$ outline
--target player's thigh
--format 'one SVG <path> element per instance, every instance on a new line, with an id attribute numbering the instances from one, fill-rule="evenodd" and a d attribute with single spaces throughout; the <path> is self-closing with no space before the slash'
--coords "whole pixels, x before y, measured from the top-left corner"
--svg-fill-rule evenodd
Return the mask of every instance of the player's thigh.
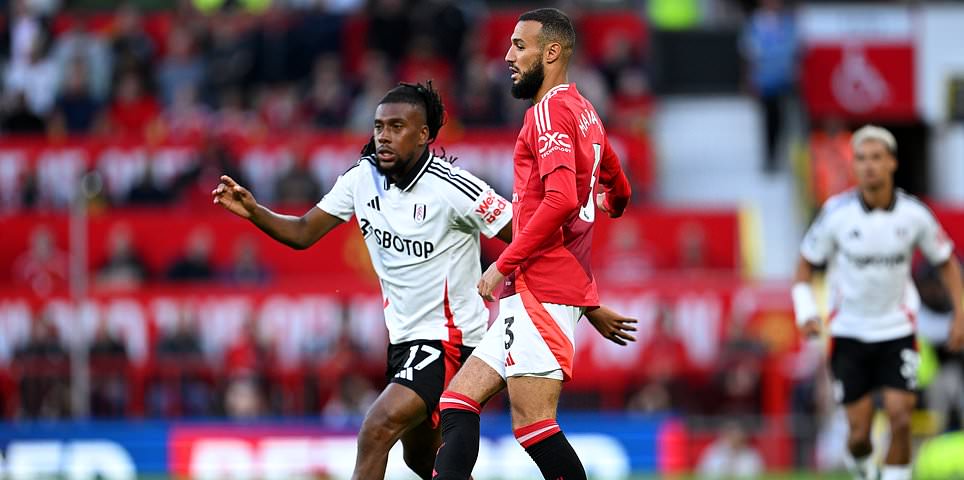
<path id="1" fill-rule="evenodd" d="M 517 429 L 534 423 L 543 420 L 556 418 L 557 408 L 563 381 L 553 378 L 526 376 L 510 377 L 507 381 L 511 409 L 513 429 Z"/>
<path id="2" fill-rule="evenodd" d="M 423 411 L 437 422 L 437 409 L 439 398 L 445 387 L 446 379 L 451 375 L 447 361 L 448 349 L 440 340 L 420 340 L 391 345 L 389 348 L 386 378 L 390 384 L 395 384 L 405 387 L 415 393 L 422 399 Z"/>
<path id="3" fill-rule="evenodd" d="M 539 302 L 529 291 L 523 291 L 509 297 L 504 298 L 500 304 L 500 316 L 503 320 L 505 331 L 505 372 L 507 377 L 535 376 L 560 380 L 565 380 L 571 377 L 575 347 L 574 335 L 576 324 L 583 312 L 583 308 L 579 307 Z"/>
<path id="4" fill-rule="evenodd" d="M 839 403 L 848 406 L 868 396 L 876 386 L 873 372 L 875 368 L 872 361 L 874 345 L 847 338 L 832 338 L 830 357 L 830 366 L 833 379 L 832 384 L 834 399 Z"/>
<path id="5" fill-rule="evenodd" d="M 920 360 L 915 337 L 911 335 L 902 338 L 878 343 L 874 354 L 872 375 L 875 385 L 888 389 L 899 390 L 912 394 L 916 394 L 918 372 Z"/>
<path id="6" fill-rule="evenodd" d="M 851 438 L 869 440 L 873 418 L 876 410 L 872 393 L 868 393 L 863 396 L 855 400 L 844 405 Z"/>
<path id="7" fill-rule="evenodd" d="M 505 388 L 505 380 L 489 363 L 473 353 L 448 385 L 448 390 L 468 397 L 480 404 L 484 403 L 501 390 Z M 476 351 L 477 354 L 481 345 Z"/>
<path id="8" fill-rule="evenodd" d="M 402 385 L 390 383 L 381 393 L 374 402 L 367 413 L 360 433 L 363 441 L 382 443 L 385 442 L 394 443 L 406 432 L 428 419 L 425 402 L 415 391 Z"/>
<path id="9" fill-rule="evenodd" d="M 901 389 L 885 387 L 882 393 L 884 410 L 891 422 L 908 422 L 917 402 L 917 395 L 913 392 Z"/>

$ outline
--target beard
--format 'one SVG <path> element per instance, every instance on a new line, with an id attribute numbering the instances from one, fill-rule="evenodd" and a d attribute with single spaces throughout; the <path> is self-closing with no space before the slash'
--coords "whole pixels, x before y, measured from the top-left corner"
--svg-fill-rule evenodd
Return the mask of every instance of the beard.
<path id="1" fill-rule="evenodd" d="M 406 158 L 397 157 L 395 162 L 388 167 L 384 166 L 380 160 L 376 157 L 375 167 L 378 172 L 386 177 L 393 178 L 401 175 L 414 159 L 412 157 Z"/>
<path id="2" fill-rule="evenodd" d="M 544 68 L 542 62 L 537 62 L 535 66 L 528 71 L 520 74 L 519 82 L 511 85 L 511 93 L 514 98 L 521 99 L 533 99 L 536 95 L 544 82 L 545 76 Z"/>

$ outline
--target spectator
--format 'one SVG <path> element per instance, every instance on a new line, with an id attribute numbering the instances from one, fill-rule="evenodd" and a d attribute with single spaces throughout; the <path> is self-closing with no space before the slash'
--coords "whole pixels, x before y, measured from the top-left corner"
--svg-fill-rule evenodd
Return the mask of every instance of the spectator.
<path id="1" fill-rule="evenodd" d="M 68 258 L 67 253 L 57 248 L 51 231 L 45 226 L 39 226 L 31 233 L 29 249 L 13 262 L 13 278 L 15 282 L 29 287 L 37 295 L 46 296 L 54 292 L 63 290 L 67 286 L 68 272 Z"/>
<path id="2" fill-rule="evenodd" d="M 505 125 L 506 121 L 502 100 L 502 87 L 494 82 L 490 73 L 487 60 L 483 55 L 475 55 L 468 61 L 463 77 L 459 99 L 459 117 L 466 126 L 475 126 L 492 127 Z"/>
<path id="3" fill-rule="evenodd" d="M 604 78 L 595 67 L 590 64 L 583 50 L 578 50 L 574 52 L 569 69 L 569 81 L 576 84 L 581 94 L 594 105 L 597 113 L 601 119 L 608 119 L 611 99 L 611 93 Z"/>
<path id="4" fill-rule="evenodd" d="M 347 373 L 339 379 L 339 384 L 335 393 L 326 404 L 322 413 L 330 423 L 341 423 L 348 427 L 352 422 L 351 417 L 358 418 L 363 417 L 376 398 L 378 393 L 366 378 L 356 373 Z"/>
<path id="5" fill-rule="evenodd" d="M 143 78 L 152 78 L 152 68 L 155 51 L 155 47 L 152 40 L 145 32 L 140 11 L 131 2 L 120 7 L 115 16 L 114 32 L 111 46 L 114 59 L 114 73 L 121 75 L 127 72 L 135 72 Z"/>
<path id="6" fill-rule="evenodd" d="M 347 125 L 354 133 L 369 135 L 373 132 L 373 115 L 378 103 L 392 84 L 392 77 L 389 71 L 388 64 L 385 56 L 377 51 L 369 51 L 364 57 L 360 76 L 363 82 L 361 91 L 355 98 L 350 109 Z"/>
<path id="7" fill-rule="evenodd" d="M 199 89 L 202 83 L 204 74 L 204 65 L 196 50 L 195 41 L 189 30 L 174 26 L 169 35 L 167 45 L 167 53 L 158 66 L 157 81 L 162 102 L 166 106 L 172 105 L 178 92 L 185 88 Z"/>
<path id="8" fill-rule="evenodd" d="M 304 161 L 296 161 L 282 174 L 278 178 L 274 189 L 277 203 L 298 206 L 310 205 L 318 202 L 322 196 L 321 187 L 313 174 L 307 167 Z"/>
<path id="9" fill-rule="evenodd" d="M 347 81 L 342 75 L 340 61 L 336 55 L 327 55 L 320 58 L 315 65 L 312 83 L 308 93 L 308 100 L 304 103 L 305 109 L 304 114 L 316 127 L 325 128 L 339 128 L 345 123 L 350 103 L 351 96 L 347 86 Z"/>
<path id="10" fill-rule="evenodd" d="M 134 248 L 130 231 L 125 225 L 117 225 L 110 232 L 108 242 L 109 246 L 108 257 L 98 270 L 97 275 L 98 283 L 112 287 L 135 288 L 139 287 L 147 278 L 147 268 L 141 256 Z"/>
<path id="11" fill-rule="evenodd" d="M 265 365 L 266 350 L 257 330 L 257 324 L 253 317 L 248 317 L 238 334 L 226 351 L 224 362 L 227 376 L 231 379 L 225 393 L 226 414 L 234 418 L 250 418 L 258 416 L 264 413 L 264 405 L 261 385 L 264 373 Z"/>
<path id="12" fill-rule="evenodd" d="M 91 371 L 91 386 L 90 396 L 91 414 L 96 417 L 115 417 L 124 415 L 127 394 L 126 371 L 128 357 L 125 345 L 112 332 L 106 319 L 101 319 L 98 323 L 93 340 L 89 347 L 88 352 Z"/>
<path id="13" fill-rule="evenodd" d="M 769 173 L 778 169 L 777 148 L 777 141 L 784 124 L 783 118 L 785 114 L 783 106 L 795 88 L 797 69 L 798 42 L 796 36 L 795 21 L 791 12 L 785 9 L 782 0 L 761 0 L 760 7 L 751 16 L 744 29 L 742 40 L 742 52 L 748 63 L 750 84 L 763 105 L 765 113 L 765 132 L 767 152 L 765 168 Z"/>
<path id="14" fill-rule="evenodd" d="M 270 130 L 277 132 L 291 131 L 303 125 L 300 115 L 299 101 L 296 97 L 294 88 L 286 84 L 278 84 L 263 88 L 258 103 L 258 113 L 262 124 Z"/>
<path id="15" fill-rule="evenodd" d="M 5 87 L 8 95 L 24 94 L 28 111 L 44 119 L 52 110 L 58 89 L 59 77 L 57 67 L 48 54 L 48 41 L 46 37 L 36 36 L 28 57 L 23 62 L 11 62 L 5 73 Z"/>
<path id="16" fill-rule="evenodd" d="M 654 108 L 654 100 L 649 87 L 649 81 L 643 70 L 639 68 L 628 68 L 618 73 L 616 89 L 613 97 L 611 119 L 615 129 L 627 131 L 642 136 L 648 134 L 648 124 Z"/>
<path id="17" fill-rule="evenodd" d="M 78 135 L 90 133 L 94 128 L 100 116 L 101 110 L 101 103 L 94 96 L 88 82 L 87 65 L 82 57 L 76 57 L 67 64 L 67 71 L 64 78 L 65 84 L 64 88 L 56 103 L 51 123 L 51 131 Z"/>
<path id="18" fill-rule="evenodd" d="M 442 57 L 438 56 L 431 35 L 421 34 L 413 37 L 407 54 L 398 66 L 398 76 L 402 81 L 415 83 L 431 80 L 444 97 L 450 90 L 449 86 L 453 76 L 453 65 Z M 446 100 L 445 104 L 452 104 Z"/>
<path id="19" fill-rule="evenodd" d="M 55 41 L 52 54 L 55 63 L 61 75 L 61 82 L 70 82 L 74 76 L 82 73 L 74 70 L 72 64 L 79 63 L 84 65 L 84 74 L 83 84 L 89 87 L 90 93 L 96 101 L 103 102 L 109 98 L 113 59 L 111 49 L 102 36 L 91 30 L 88 22 L 84 17 L 76 16 L 69 30 L 58 36 Z"/>
<path id="20" fill-rule="evenodd" d="M 197 159 L 190 170 L 186 171 L 175 180 L 174 190 L 181 203 L 187 206 L 208 206 L 211 201 L 211 184 L 216 185 L 221 175 L 227 175 L 239 182 L 243 180 L 247 183 L 245 176 L 238 168 L 233 153 L 223 141 L 214 139 L 207 139 L 202 143 Z"/>
<path id="21" fill-rule="evenodd" d="M 405 0 L 374 0 L 369 11 L 370 22 L 369 27 L 369 46 L 382 53 L 388 58 L 398 59 L 403 57 L 408 50 L 409 41 L 412 30 L 409 19 L 409 12 Z"/>
<path id="22" fill-rule="evenodd" d="M 179 282 L 204 281 L 209 280 L 213 277 L 213 267 L 211 261 L 212 238 L 209 231 L 200 228 L 191 233 L 188 239 L 184 255 L 173 263 L 167 273 L 167 278 L 172 281 Z"/>
<path id="23" fill-rule="evenodd" d="M 680 405 L 684 402 L 692 402 L 685 376 L 693 369 L 685 345 L 680 338 L 676 330 L 674 318 L 668 307 L 659 307 L 654 332 L 644 346 L 637 362 L 640 367 L 637 373 L 638 380 L 644 385 L 661 385 L 669 394 L 672 404 L 685 409 L 691 405 Z"/>
<path id="24" fill-rule="evenodd" d="M 259 333 L 257 322 L 253 314 L 245 318 L 244 322 L 225 351 L 224 364 L 227 376 L 234 377 L 252 376 L 259 378 L 263 376 L 267 353 L 263 339 Z"/>
<path id="25" fill-rule="evenodd" d="M 606 237 L 607 247 L 604 251 L 604 255 L 600 257 L 601 268 L 599 273 L 609 281 L 624 284 L 629 284 L 642 281 L 650 276 L 657 266 L 643 234 L 643 228 L 634 217 L 627 217 L 611 224 L 609 233 Z"/>
<path id="26" fill-rule="evenodd" d="M 250 419 L 259 417 L 265 413 L 265 407 L 260 385 L 256 378 L 248 375 L 231 378 L 225 391 L 225 412 L 228 417 L 236 419 Z"/>
<path id="27" fill-rule="evenodd" d="M 750 479 L 759 477 L 763 472 L 764 467 L 763 460 L 759 452 L 748 442 L 746 433 L 741 425 L 731 421 L 723 427 L 717 440 L 707 447 L 700 457 L 698 469 L 701 478 L 710 479 Z"/>
<path id="28" fill-rule="evenodd" d="M 274 5 L 259 17 L 259 25 L 252 34 L 251 49 L 254 55 L 253 74 L 254 83 L 272 85 L 290 82 L 293 78 L 294 67 L 291 63 L 292 54 L 296 51 L 297 46 L 294 41 L 292 27 L 287 16 L 281 7 Z"/>
<path id="29" fill-rule="evenodd" d="M 246 109 L 243 100 L 242 91 L 238 88 L 225 90 L 219 94 L 219 108 L 213 118 L 214 134 L 230 138 L 237 137 L 243 137 L 259 129 L 260 125 L 256 116 Z"/>
<path id="30" fill-rule="evenodd" d="M 691 221 L 687 221 L 680 228 L 678 234 L 678 250 L 680 257 L 678 263 L 673 267 L 685 270 L 702 270 L 708 268 L 706 249 L 707 249 L 706 234 L 704 227 L 699 223 Z"/>
<path id="31" fill-rule="evenodd" d="M 201 138 L 212 124 L 213 115 L 206 105 L 199 101 L 197 88 L 192 85 L 183 85 L 175 91 L 173 101 L 165 110 L 162 115 L 162 124 L 169 138 L 175 139 L 182 138 Z"/>
<path id="32" fill-rule="evenodd" d="M 160 112 L 160 108 L 155 98 L 145 90 L 143 78 L 134 71 L 127 71 L 120 75 L 114 100 L 109 109 L 107 117 L 109 131 L 112 135 L 142 137 L 153 122 L 157 119 Z"/>
<path id="33" fill-rule="evenodd" d="M 227 281 L 234 284 L 245 284 L 254 285 L 266 283 L 271 276 L 259 258 L 257 244 L 251 237 L 246 236 L 239 239 L 235 244 L 233 260 L 225 273 Z"/>
<path id="34" fill-rule="evenodd" d="M 14 352 L 14 363 L 20 372 L 19 379 L 21 414 L 29 418 L 62 418 L 69 414 L 69 401 L 67 382 L 70 373 L 67 353 L 61 344 L 56 328 L 46 313 L 31 323 L 28 341 Z"/>
<path id="35" fill-rule="evenodd" d="M 196 416 L 204 416 L 211 413 L 214 393 L 206 379 L 207 369 L 201 346 L 201 342 L 197 323 L 194 317 L 185 308 L 170 328 L 162 328 L 156 350 L 159 377 L 150 388 L 149 407 L 151 412 L 157 414 Z"/>
<path id="36" fill-rule="evenodd" d="M 42 38 L 46 38 L 50 32 L 48 23 L 35 6 L 31 5 L 29 0 L 12 0 L 11 11 L 8 28 L 10 49 L 9 54 L 10 65 L 14 66 L 18 64 L 28 63 L 33 54 L 35 47 Z"/>
<path id="37" fill-rule="evenodd" d="M 146 162 L 144 171 L 140 177 L 128 193 L 125 203 L 133 206 L 158 205 L 166 203 L 171 199 L 171 192 L 167 189 L 158 186 L 154 173 L 153 167 L 151 162 Z"/>
<path id="38" fill-rule="evenodd" d="M 224 14 L 219 16 L 217 21 L 212 22 L 209 46 L 205 54 L 205 63 L 204 84 L 202 96 L 210 104 L 219 104 L 222 109 L 227 106 L 224 102 L 222 96 L 225 92 L 236 92 L 240 103 L 240 93 L 245 81 L 252 69 L 254 62 L 254 57 L 243 34 L 241 20 L 236 14 Z"/>
<path id="39" fill-rule="evenodd" d="M 810 133 L 810 160 L 812 176 L 811 181 L 812 197 L 811 204 L 816 209 L 832 196 L 856 185 L 852 166 L 853 156 L 853 150 L 851 146 L 851 132 L 839 118 L 831 117 L 822 121 L 820 126 Z"/>
<path id="40" fill-rule="evenodd" d="M 41 134 L 47 129 L 45 120 L 32 111 L 28 106 L 26 96 L 21 92 L 13 94 L 11 98 L 7 99 L 3 114 L 1 127 L 4 132 L 8 134 L 20 134 L 24 135 L 37 134 Z"/>
<path id="41" fill-rule="evenodd" d="M 599 70 L 606 82 L 608 89 L 612 92 L 619 90 L 620 79 L 625 71 L 633 70 L 642 72 L 642 65 L 638 58 L 638 54 L 634 49 L 634 43 L 628 39 L 623 34 L 618 33 L 607 36 L 605 46 L 603 50 L 603 57 L 599 66 Z"/>

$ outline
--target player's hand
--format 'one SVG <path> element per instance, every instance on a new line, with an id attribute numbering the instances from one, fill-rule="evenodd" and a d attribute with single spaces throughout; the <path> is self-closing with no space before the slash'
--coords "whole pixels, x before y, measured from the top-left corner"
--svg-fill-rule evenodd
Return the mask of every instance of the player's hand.
<path id="1" fill-rule="evenodd" d="M 226 175 L 220 177 L 221 183 L 211 192 L 214 198 L 212 203 L 219 204 L 227 210 L 243 218 L 250 219 L 254 213 L 257 207 L 257 203 L 253 195 L 248 190 L 236 183 L 233 179 Z"/>
<path id="2" fill-rule="evenodd" d="M 503 282 L 505 278 L 497 268 L 496 263 L 493 262 L 482 276 L 477 286 L 480 296 L 488 301 L 494 301 L 493 293 L 496 288 Z"/>
<path id="3" fill-rule="evenodd" d="M 947 349 L 953 352 L 959 352 L 964 350 L 964 313 L 955 313 L 952 325 L 950 331 L 947 343 Z"/>
<path id="4" fill-rule="evenodd" d="M 628 342 L 636 342 L 636 337 L 628 332 L 634 332 L 638 329 L 633 325 L 639 322 L 635 319 L 626 317 L 604 306 L 586 312 L 585 315 L 596 330 L 605 338 L 619 345 L 626 346 Z"/>
<path id="5" fill-rule="evenodd" d="M 816 317 L 812 319 L 808 320 L 800 327 L 800 331 L 803 336 L 807 339 L 811 339 L 819 337 L 821 333 L 820 322 Z"/>
<path id="6" fill-rule="evenodd" d="M 610 204 L 608 192 L 601 192 L 596 195 L 596 204 L 601 211 L 605 213 L 611 218 L 617 218 L 622 215 L 624 208 L 614 208 L 614 206 Z"/>

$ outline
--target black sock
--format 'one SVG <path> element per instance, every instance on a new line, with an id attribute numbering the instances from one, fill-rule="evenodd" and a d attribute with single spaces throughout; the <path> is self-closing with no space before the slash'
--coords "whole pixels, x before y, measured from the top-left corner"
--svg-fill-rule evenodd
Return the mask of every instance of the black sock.
<path id="1" fill-rule="evenodd" d="M 447 391 L 442 394 L 439 405 L 441 413 L 442 445 L 437 453 L 432 480 L 468 480 L 477 460 L 480 440 L 480 405 L 468 397 L 454 392 Z"/>
<path id="2" fill-rule="evenodd" d="M 537 465 L 546 480 L 586 480 L 587 478 L 584 467 L 555 420 L 550 419 L 537 422 L 528 426 L 519 428 L 514 432 L 517 439 Z"/>

